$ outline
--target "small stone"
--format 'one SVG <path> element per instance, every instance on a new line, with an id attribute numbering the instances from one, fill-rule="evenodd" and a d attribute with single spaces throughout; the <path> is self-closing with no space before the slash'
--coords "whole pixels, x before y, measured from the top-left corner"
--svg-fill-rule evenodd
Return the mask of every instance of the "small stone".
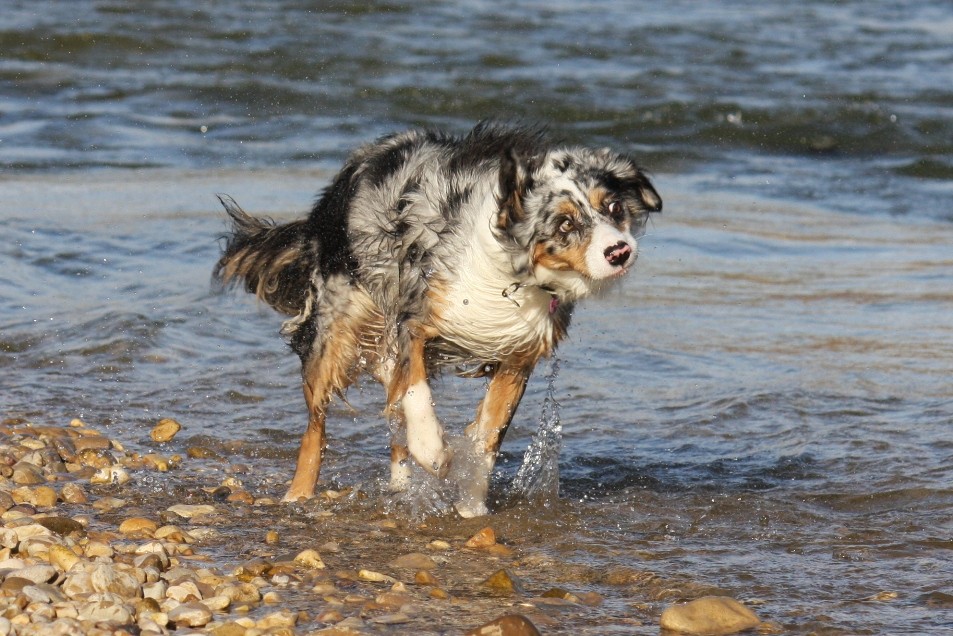
<path id="1" fill-rule="evenodd" d="M 276 605 L 280 603 L 284 600 L 281 595 L 277 592 L 273 591 L 269 591 L 262 595 L 262 603 L 269 605 Z"/>
<path id="2" fill-rule="evenodd" d="M 445 600 L 449 598 L 449 593 L 439 587 L 435 587 L 430 590 L 430 597 L 440 600 Z"/>
<path id="3" fill-rule="evenodd" d="M 203 627 L 212 621 L 212 612 L 202 604 L 198 602 L 182 603 L 173 609 L 168 613 L 169 621 L 175 624 L 176 628 L 183 627 Z"/>
<path id="4" fill-rule="evenodd" d="M 42 484 L 46 481 L 39 467 L 33 465 L 25 462 L 19 462 L 13 466 L 13 472 L 11 478 L 14 484 L 21 485 L 33 485 Z"/>
<path id="5" fill-rule="evenodd" d="M 23 486 L 12 491 L 11 495 L 16 503 L 26 503 L 41 508 L 48 508 L 56 505 L 57 497 L 56 491 L 48 486 L 37 486 L 33 487 Z"/>
<path id="6" fill-rule="evenodd" d="M 120 624 L 124 624 L 133 622 L 132 612 L 123 604 L 117 604 L 106 600 L 90 602 L 84 605 L 79 612 L 77 619 L 82 620 L 96 622 L 102 622 Z"/>
<path id="7" fill-rule="evenodd" d="M 515 614 L 509 614 L 498 618 L 472 630 L 466 632 L 464 636 L 540 636 L 540 633 L 533 623 L 527 618 L 521 615 Z"/>
<path id="8" fill-rule="evenodd" d="M 428 585 L 433 586 L 438 584 L 437 580 L 431 572 L 425 570 L 421 570 L 415 573 L 415 583 L 419 585 Z"/>
<path id="9" fill-rule="evenodd" d="M 428 548 L 438 551 L 443 551 L 448 550 L 452 547 L 449 543 L 443 540 L 433 540 L 428 544 Z"/>
<path id="10" fill-rule="evenodd" d="M 280 542 L 280 538 L 278 532 L 273 530 L 271 530 L 266 533 L 265 540 L 266 545 L 276 545 Z"/>
<path id="11" fill-rule="evenodd" d="M 202 605 L 204 605 L 214 612 L 217 611 L 223 611 L 227 609 L 231 603 L 231 599 L 223 595 L 217 595 L 202 599 Z"/>
<path id="12" fill-rule="evenodd" d="M 171 506 L 167 510 L 179 516 L 189 519 L 200 516 L 212 514 L 216 512 L 215 506 L 204 504 L 191 505 L 189 504 L 180 504 Z"/>
<path id="13" fill-rule="evenodd" d="M 80 561 L 80 557 L 70 549 L 61 545 L 51 545 L 48 554 L 48 558 L 51 565 L 64 572 L 69 571 L 76 563 Z"/>
<path id="14" fill-rule="evenodd" d="M 286 610 L 282 610 L 268 615 L 257 621 L 255 626 L 259 629 L 266 630 L 274 628 L 293 627 L 297 624 L 298 617 L 297 613 Z"/>
<path id="15" fill-rule="evenodd" d="M 217 595 L 223 595 L 229 598 L 233 604 L 250 603 L 258 603 L 261 599 L 261 594 L 258 587 L 250 583 L 237 583 L 230 585 L 222 585 L 216 592 Z"/>
<path id="16" fill-rule="evenodd" d="M 171 466 L 170 461 L 167 457 L 162 455 L 153 453 L 143 455 L 142 459 L 143 463 L 147 468 L 150 468 L 159 472 L 168 472 Z"/>
<path id="17" fill-rule="evenodd" d="M 230 621 L 208 629 L 208 633 L 214 636 L 244 636 L 248 629 L 235 621 Z"/>
<path id="18" fill-rule="evenodd" d="M 150 519 L 139 517 L 134 517 L 124 520 L 119 526 L 119 532 L 125 535 L 134 535 L 150 537 L 154 536 L 155 532 L 158 528 L 158 523 Z"/>
<path id="19" fill-rule="evenodd" d="M 82 523 L 67 517 L 53 516 L 55 517 L 47 517 L 36 519 L 38 524 L 61 536 L 66 536 L 76 532 L 83 532 L 85 528 Z"/>
<path id="20" fill-rule="evenodd" d="M 391 562 L 389 565 L 395 568 L 405 568 L 417 570 L 429 570 L 437 568 L 436 562 L 430 557 L 421 553 L 410 553 L 401 556 Z"/>
<path id="21" fill-rule="evenodd" d="M 47 565 L 35 565 L 20 569 L 15 572 L 15 576 L 21 578 L 26 579 L 34 584 L 42 583 L 46 583 L 52 580 L 56 576 L 57 571 L 53 566 Z"/>
<path id="22" fill-rule="evenodd" d="M 150 436 L 153 441 L 160 443 L 171 441 L 182 428 L 181 424 L 175 420 L 170 418 L 163 418 L 156 424 L 150 433 Z"/>
<path id="23" fill-rule="evenodd" d="M 519 580 L 504 569 L 500 569 L 484 581 L 481 585 L 494 591 L 509 594 L 523 591 Z"/>
<path id="24" fill-rule="evenodd" d="M 361 569 L 358 573 L 358 579 L 363 581 L 374 582 L 381 582 L 392 583 L 396 582 L 396 579 L 387 575 L 378 572 L 365 569 Z"/>
<path id="25" fill-rule="evenodd" d="M 130 481 L 131 477 L 126 469 L 119 465 L 113 465 L 104 467 L 98 469 L 94 475 L 90 477 L 89 482 L 95 484 L 124 484 Z"/>
<path id="26" fill-rule="evenodd" d="M 63 485 L 60 495 L 64 502 L 74 504 L 84 504 L 88 502 L 88 499 L 83 489 L 80 485 L 73 483 L 68 483 Z"/>
<path id="27" fill-rule="evenodd" d="M 687 634 L 700 634 L 719 636 L 735 633 L 756 627 L 761 623 L 758 617 L 749 609 L 737 601 L 729 597 L 708 596 L 686 603 L 669 607 L 662 613 L 660 621 L 662 628 Z"/>
<path id="28" fill-rule="evenodd" d="M 312 549 L 306 549 L 299 553 L 294 559 L 294 563 L 313 569 L 324 569 L 325 565 L 318 552 Z"/>
<path id="29" fill-rule="evenodd" d="M 325 610 L 317 616 L 315 620 L 320 623 L 331 624 L 340 622 L 344 618 L 340 611 L 334 610 Z"/>
<path id="30" fill-rule="evenodd" d="M 412 619 L 407 614 L 401 613 L 395 613 L 393 614 L 387 614 L 375 617 L 369 620 L 371 623 L 383 625 L 395 625 L 409 623 Z"/>
<path id="31" fill-rule="evenodd" d="M 490 527 L 485 527 L 474 535 L 465 543 L 465 547 L 476 549 L 484 549 L 496 544 L 496 538 L 494 530 Z"/>

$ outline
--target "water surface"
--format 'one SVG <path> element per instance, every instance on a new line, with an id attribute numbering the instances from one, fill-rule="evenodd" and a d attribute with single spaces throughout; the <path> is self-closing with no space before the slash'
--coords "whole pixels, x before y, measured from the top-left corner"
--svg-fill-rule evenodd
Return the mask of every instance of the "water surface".
<path id="1" fill-rule="evenodd" d="M 525 502 L 511 496 L 511 484 L 545 408 L 546 368 L 537 371 L 506 443 L 494 487 L 494 526 L 527 553 L 527 583 L 536 594 L 556 584 L 604 595 L 603 605 L 565 612 L 565 633 L 655 633 L 664 606 L 711 590 L 731 594 L 791 633 L 939 633 L 950 626 L 953 467 L 953 234 L 951 198 L 953 10 L 935 3 L 730 3 L 510 3 L 332 4 L 323 9 L 286 1 L 224 3 L 207 10 L 183 2 L 11 3 L 0 29 L 0 415 L 56 424 L 79 416 L 136 449 L 158 417 L 173 416 L 186 425 L 169 452 L 200 443 L 228 459 L 207 461 L 213 474 L 229 461 L 251 464 L 259 495 L 281 495 L 305 420 L 296 360 L 276 333 L 281 319 L 248 297 L 216 295 L 208 283 L 224 222 L 214 194 L 231 193 L 247 210 L 284 219 L 303 213 L 352 145 L 411 124 L 464 129 L 486 115 L 546 121 L 566 139 L 630 151 L 650 169 L 667 206 L 646 235 L 637 269 L 619 288 L 580 307 L 553 386 L 562 430 L 559 497 Z M 365 524 L 381 513 L 413 515 L 383 492 L 388 446 L 379 387 L 367 382 L 333 411 L 323 484 L 332 488 L 361 487 L 371 499 L 337 504 L 338 524 Z M 455 432 L 471 418 L 482 384 L 448 379 L 437 384 L 440 413 Z M 169 475 L 166 481 L 140 475 L 142 488 L 170 498 L 195 491 L 194 475 Z M 303 534 L 323 503 L 274 518 L 252 517 L 249 525 L 292 524 Z M 591 574 L 624 568 L 653 573 L 639 584 Z M 435 534 L 461 527 L 451 514 L 429 521 Z M 448 630 L 471 625 L 464 616 L 448 615 Z"/>

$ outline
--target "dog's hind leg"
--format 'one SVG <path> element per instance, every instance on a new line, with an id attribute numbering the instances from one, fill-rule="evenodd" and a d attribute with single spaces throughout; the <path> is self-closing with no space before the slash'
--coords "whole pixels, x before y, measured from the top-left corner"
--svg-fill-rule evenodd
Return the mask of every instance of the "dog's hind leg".
<path id="1" fill-rule="evenodd" d="M 494 467 L 504 435 L 523 396 L 531 369 L 513 368 L 502 367 L 495 373 L 490 382 L 485 396 L 477 410 L 476 419 L 466 430 L 467 437 L 474 444 L 476 456 L 476 466 L 473 473 L 465 483 L 460 484 L 460 500 L 456 505 L 457 510 L 462 517 L 469 518 L 487 514 L 486 500 L 490 476 Z"/>
<path id="2" fill-rule="evenodd" d="M 325 426 L 327 406 L 335 393 L 341 394 L 353 381 L 358 369 L 358 359 L 360 352 L 358 335 L 362 323 L 352 315 L 344 313 L 333 320 L 324 333 L 318 333 L 309 356 L 304 359 L 302 368 L 303 390 L 309 413 L 308 426 L 302 438 L 294 477 L 283 501 L 292 502 L 302 498 L 312 498 L 318 477 L 326 445 Z"/>

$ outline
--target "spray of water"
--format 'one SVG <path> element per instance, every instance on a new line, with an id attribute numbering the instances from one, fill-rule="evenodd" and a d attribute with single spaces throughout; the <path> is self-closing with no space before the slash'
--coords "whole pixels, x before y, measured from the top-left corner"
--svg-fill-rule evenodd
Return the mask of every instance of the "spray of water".
<path id="1" fill-rule="evenodd" d="M 525 452 L 522 464 L 511 486 L 511 495 L 528 499 L 532 501 L 550 500 L 558 495 L 559 479 L 559 458 L 562 442 L 562 427 L 559 417 L 559 405 L 555 398 L 555 381 L 558 375 L 559 363 L 557 358 L 553 357 L 547 377 L 547 393 L 544 400 L 537 429 L 531 442 Z"/>

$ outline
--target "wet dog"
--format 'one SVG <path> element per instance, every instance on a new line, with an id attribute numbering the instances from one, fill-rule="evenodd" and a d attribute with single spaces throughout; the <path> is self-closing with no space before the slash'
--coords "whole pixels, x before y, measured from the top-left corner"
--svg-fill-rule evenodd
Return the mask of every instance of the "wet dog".
<path id="1" fill-rule="evenodd" d="M 538 129 L 483 122 L 462 138 L 432 131 L 412 131 L 384 137 L 355 151 L 319 198 L 307 218 L 280 225 L 245 214 L 231 198 L 221 198 L 233 225 L 213 275 L 222 284 L 238 284 L 289 317 L 281 330 L 301 359 L 304 396 L 310 416 L 285 502 L 313 496 L 325 446 L 325 422 L 328 403 L 366 371 L 386 387 L 387 415 L 392 424 L 390 487 L 399 491 L 408 485 L 412 460 L 434 475 L 445 477 L 453 457 L 434 409 L 429 377 L 445 366 L 464 376 L 489 378 L 487 390 L 465 435 L 481 466 L 461 487 L 457 509 L 465 518 L 485 514 L 488 483 L 504 435 L 539 358 L 549 356 L 567 332 L 574 303 L 625 276 L 638 257 L 637 239 L 650 213 L 661 211 L 662 201 L 650 182 L 630 157 L 609 150 L 555 145 Z"/>

